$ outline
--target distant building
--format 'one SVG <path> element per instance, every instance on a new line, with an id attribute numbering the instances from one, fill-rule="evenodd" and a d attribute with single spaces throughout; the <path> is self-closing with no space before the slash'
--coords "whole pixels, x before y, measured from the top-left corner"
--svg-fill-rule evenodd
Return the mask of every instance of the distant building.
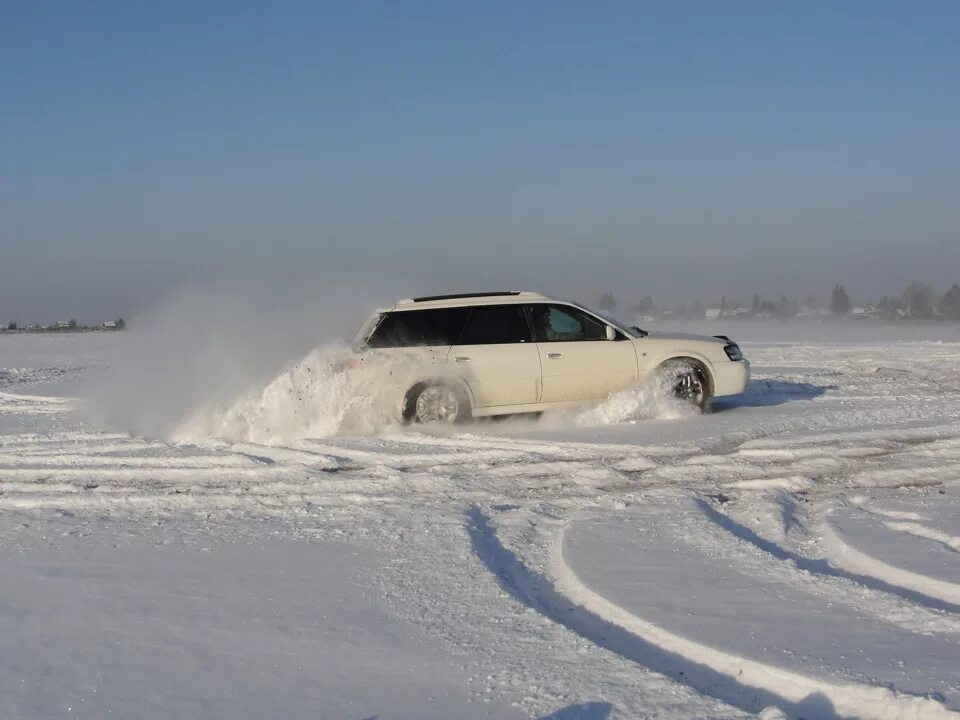
<path id="1" fill-rule="evenodd" d="M 116 321 L 107 321 L 102 323 L 103 329 L 108 329 L 113 330 L 117 329 L 118 326 Z"/>
<path id="2" fill-rule="evenodd" d="M 58 330 L 69 329 L 70 325 L 69 321 L 61 321 L 57 322 L 56 327 Z"/>
<path id="3" fill-rule="evenodd" d="M 721 308 L 708 308 L 704 314 L 705 319 L 717 319 L 721 317 L 722 312 Z"/>

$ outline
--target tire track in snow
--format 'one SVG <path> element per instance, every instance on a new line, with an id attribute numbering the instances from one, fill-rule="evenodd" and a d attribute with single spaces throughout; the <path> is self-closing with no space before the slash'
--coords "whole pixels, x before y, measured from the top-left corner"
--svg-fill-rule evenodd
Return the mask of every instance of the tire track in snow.
<path id="1" fill-rule="evenodd" d="M 869 588 L 898 596 L 931 609 L 953 613 L 960 613 L 960 595 L 944 597 L 936 593 L 929 592 L 929 586 L 917 582 L 913 586 L 891 580 L 893 573 L 877 573 L 877 566 L 870 558 L 858 563 L 853 562 L 833 564 L 827 559 L 812 559 L 781 546 L 761 536 L 753 530 L 712 506 L 707 500 L 698 498 L 697 502 L 706 517 L 737 538 L 749 543 L 778 560 L 792 562 L 800 569 L 812 574 L 836 577 L 855 582 Z M 823 535 L 833 532 L 824 524 Z M 829 558 L 837 560 L 832 553 Z"/>
<path id="2" fill-rule="evenodd" d="M 0 447 L 0 507 L 41 510 L 45 507 L 57 509 L 133 512 L 246 512 L 264 508 L 301 508 L 307 504 L 338 505 L 361 502 L 403 502 L 413 496 L 428 495 L 471 502 L 492 493 L 520 497 L 546 493 L 557 497 L 596 493 L 599 488 L 625 486 L 636 472 L 656 465 L 627 446 L 583 448 L 568 444 L 504 442 L 511 450 L 492 448 L 472 438 L 446 438 L 435 444 L 426 436 L 383 438 L 343 438 L 336 444 L 323 441 L 302 441 L 291 447 L 212 441 L 184 444 L 169 444 L 114 434 L 70 433 L 14 436 L 15 442 Z"/>
<path id="3" fill-rule="evenodd" d="M 484 491 L 512 496 L 554 489 L 558 496 L 595 494 L 605 489 L 627 490 L 665 483 L 704 489 L 722 486 L 741 491 L 780 489 L 803 491 L 824 481 L 840 486 L 859 468 L 868 484 L 877 478 L 863 469 L 871 454 L 882 450 L 887 465 L 890 457 L 918 444 L 941 442 L 943 452 L 953 447 L 955 426 L 849 434 L 856 447 L 840 448 L 836 457 L 829 457 L 830 449 L 767 438 L 761 448 L 745 448 L 746 436 L 737 435 L 738 444 L 726 455 L 696 455 L 693 448 L 668 446 L 583 444 L 472 435 L 412 435 L 296 441 L 289 447 L 212 440 L 186 444 L 153 443 L 120 434 L 75 433 L 22 435 L 0 448 L 0 481 L 20 483 L 36 480 L 119 486 L 126 480 L 133 493 L 158 488 L 158 495 L 188 491 L 199 505 L 204 487 L 228 488 L 232 479 L 240 488 L 264 480 L 283 479 L 300 486 L 298 495 L 343 492 L 369 496 L 401 495 L 403 490 L 469 497 Z M 953 471 L 949 465 L 924 467 L 924 482 L 946 482 Z M 887 468 L 883 485 L 917 481 L 917 468 L 910 474 Z M 913 462 L 905 455 L 896 462 Z M 0 505 L 13 500 L 0 497 Z M 343 476 L 334 482 L 332 472 Z"/>
<path id="4" fill-rule="evenodd" d="M 49 396 L 35 396 L 16 393 L 0 392 L 0 415 L 23 414 L 33 414 L 40 415 L 65 413 L 72 409 L 75 403 L 73 399 Z"/>
<path id="5" fill-rule="evenodd" d="M 490 520 L 478 507 L 474 506 L 467 511 L 467 530 L 473 551 L 495 577 L 503 590 L 516 600 L 596 644 L 646 668 L 665 675 L 678 682 L 693 686 L 697 691 L 749 712 L 755 712 L 771 705 L 781 705 L 783 699 L 775 694 L 743 685 L 735 679 L 702 664 L 695 662 L 632 633 L 599 614 L 572 601 L 549 579 L 525 567 L 520 557 L 502 544 Z"/>
<path id="6" fill-rule="evenodd" d="M 690 662 L 700 664 L 741 684 L 767 692 L 779 698 L 778 708 L 798 717 L 838 718 L 850 716 L 868 720 L 924 720 L 960 718 L 960 713 L 954 713 L 935 700 L 906 694 L 883 687 L 849 683 L 830 683 L 722 651 L 672 633 L 631 613 L 606 599 L 583 584 L 563 558 L 562 547 L 558 542 L 552 566 L 562 592 L 574 602 L 613 624 L 666 651 L 671 651 Z"/>
<path id="7" fill-rule="evenodd" d="M 842 532 L 831 525 L 828 512 L 821 522 L 821 532 L 824 547 L 830 559 L 840 567 L 845 568 L 850 572 L 875 577 L 877 581 L 894 588 L 901 588 L 900 593 L 912 593 L 919 597 L 928 599 L 927 603 L 939 603 L 942 608 L 960 614 L 960 585 L 928 576 L 891 565 L 860 551 L 843 539 Z"/>
<path id="8" fill-rule="evenodd" d="M 898 521 L 888 521 L 883 524 L 888 529 L 899 532 L 903 532 L 923 539 L 927 539 L 941 544 L 954 552 L 960 553 L 960 537 L 955 537 L 928 527 L 919 523 Z"/>
<path id="9" fill-rule="evenodd" d="M 941 609 L 931 608 L 914 600 L 867 585 L 841 573 L 824 571 L 825 561 L 805 558 L 806 562 L 796 562 L 800 554 L 793 552 L 747 528 L 705 498 L 697 498 L 692 501 L 698 509 L 697 517 L 706 522 L 706 527 L 700 527 L 698 523 L 684 525 L 682 536 L 685 541 L 716 557 L 723 557 L 735 568 L 752 567 L 750 575 L 768 579 L 788 587 L 797 586 L 827 602 L 839 602 L 874 620 L 916 634 L 928 634 L 934 631 L 960 637 L 960 617 Z M 782 493 L 783 503 L 779 511 L 790 518 L 785 523 L 795 528 L 800 522 L 795 502 L 788 493 Z M 685 520 L 685 514 L 677 514 L 677 523 Z M 768 545 L 758 546 L 757 537 Z"/>
<path id="10" fill-rule="evenodd" d="M 929 720 L 960 717 L 934 700 L 904 694 L 882 687 L 845 683 L 829 683 L 717 650 L 669 632 L 610 602 L 583 584 L 563 557 L 563 532 L 553 539 L 550 568 L 555 581 L 527 568 L 517 554 L 503 545 L 488 517 L 476 506 L 468 511 L 468 532 L 474 552 L 497 578 L 504 590 L 517 600 L 597 644 L 645 667 L 692 686 L 698 691 L 749 712 L 756 712 L 772 706 L 798 717 L 837 718 L 847 716 L 881 720 Z"/>

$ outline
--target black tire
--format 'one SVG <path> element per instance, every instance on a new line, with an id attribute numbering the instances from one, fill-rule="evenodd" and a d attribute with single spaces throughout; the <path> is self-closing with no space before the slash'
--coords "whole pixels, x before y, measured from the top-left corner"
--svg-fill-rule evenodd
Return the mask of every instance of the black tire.
<path id="1" fill-rule="evenodd" d="M 712 390 L 708 373 L 701 363 L 691 358 L 677 358 L 666 361 L 660 366 L 658 373 L 666 387 L 672 392 L 674 397 L 689 404 L 703 412 L 708 412 L 712 399 Z"/>
<path id="2" fill-rule="evenodd" d="M 416 385 L 410 389 L 406 395 L 403 411 L 403 418 L 406 423 L 452 425 L 462 423 L 471 417 L 469 400 L 464 391 L 454 383 L 439 381 L 428 381 Z"/>

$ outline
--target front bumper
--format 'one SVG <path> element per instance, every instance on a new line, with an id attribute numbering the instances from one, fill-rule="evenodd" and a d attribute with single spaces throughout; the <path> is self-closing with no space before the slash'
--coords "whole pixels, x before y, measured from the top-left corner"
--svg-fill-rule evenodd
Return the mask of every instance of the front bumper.
<path id="1" fill-rule="evenodd" d="M 718 397 L 741 394 L 745 392 L 750 380 L 750 364 L 748 360 L 744 360 L 713 363 L 713 382 L 714 380 L 713 396 Z"/>

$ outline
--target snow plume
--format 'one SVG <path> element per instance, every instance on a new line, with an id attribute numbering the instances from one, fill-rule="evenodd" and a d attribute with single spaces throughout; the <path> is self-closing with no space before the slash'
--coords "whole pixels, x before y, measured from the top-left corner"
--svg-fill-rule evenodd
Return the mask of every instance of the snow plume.
<path id="1" fill-rule="evenodd" d="M 286 369 L 265 385 L 251 389 L 229 404 L 208 403 L 196 409 L 173 434 L 173 440 L 186 441 L 214 437 L 232 441 L 243 441 L 269 445 L 277 445 L 308 437 L 326 437 L 340 433 L 371 434 L 388 429 L 399 422 L 399 397 L 390 384 L 398 370 L 372 356 L 358 360 L 343 343 L 330 343 L 312 351 L 298 363 Z"/>
<path id="2" fill-rule="evenodd" d="M 571 416 L 572 424 L 582 427 L 613 424 L 653 418 L 674 419 L 696 415 L 699 411 L 688 402 L 677 398 L 673 391 L 673 379 L 664 376 L 653 378 L 646 382 L 613 394 L 598 404 L 578 411 Z"/>
<path id="3" fill-rule="evenodd" d="M 131 319 L 116 356 L 110 359 L 110 367 L 92 377 L 84 395 L 89 398 L 82 411 L 88 420 L 109 428 L 151 437 L 168 437 L 182 426 L 185 417 L 195 417 L 198 407 L 226 407 L 254 387 L 266 384 L 294 359 L 305 357 L 310 350 L 336 338 L 349 337 L 376 301 L 374 294 L 329 287 L 299 292 L 274 288 L 221 288 L 183 289 L 148 311 Z"/>
<path id="4" fill-rule="evenodd" d="M 367 435 L 400 429 L 400 408 L 403 391 L 421 379 L 435 374 L 436 367 L 431 361 L 395 354 L 388 357 L 374 353 L 354 354 L 344 343 L 329 343 L 313 350 L 297 363 L 285 369 L 270 381 L 250 388 L 230 402 L 208 402 L 197 408 L 172 434 L 173 439 L 183 442 L 213 437 L 236 442 L 251 442 L 267 445 L 279 445 L 306 438 L 319 438 L 345 434 Z M 612 395 L 598 405 L 566 412 L 549 413 L 533 422 L 533 427 L 582 427 L 620 423 L 654 417 L 672 419 L 696 414 L 696 409 L 673 396 L 671 380 L 664 377 Z M 530 420 L 520 420 L 513 426 L 529 429 Z M 442 352 L 435 361 L 442 365 Z"/>

